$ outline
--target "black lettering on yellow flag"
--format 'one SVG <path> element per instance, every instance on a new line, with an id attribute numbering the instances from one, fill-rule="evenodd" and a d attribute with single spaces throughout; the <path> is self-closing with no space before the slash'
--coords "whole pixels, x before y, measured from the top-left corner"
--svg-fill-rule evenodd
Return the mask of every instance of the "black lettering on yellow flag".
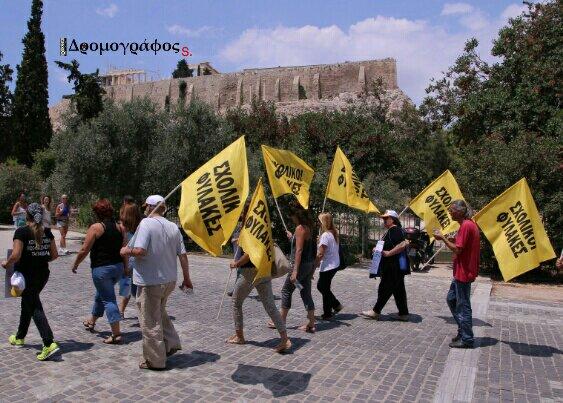
<path id="1" fill-rule="evenodd" d="M 326 197 L 349 206 L 350 207 L 361 210 L 367 213 L 379 213 L 378 209 L 370 200 L 366 192 L 363 184 L 354 171 L 348 159 L 339 147 L 336 151 L 332 166 L 328 184 L 327 183 Z"/>
<path id="2" fill-rule="evenodd" d="M 249 256 L 251 261 L 257 269 L 257 273 L 254 279 L 254 284 L 261 279 L 266 279 L 271 277 L 274 249 L 270 217 L 261 177 L 252 198 L 244 225 L 239 236 L 239 245 Z"/>
<path id="3" fill-rule="evenodd" d="M 180 205 L 178 213 L 182 226 L 188 235 L 203 249 L 216 256 L 221 254 L 222 247 L 229 239 L 234 230 L 249 192 L 249 185 L 246 152 L 244 137 L 241 137 L 211 159 L 182 182 L 182 191 Z"/>
<path id="4" fill-rule="evenodd" d="M 309 189 L 314 173 L 313 169 L 291 151 L 277 149 L 262 145 L 263 157 L 269 181 L 273 196 L 277 198 L 285 194 L 293 194 L 304 208 L 307 209 L 309 204 Z"/>
<path id="5" fill-rule="evenodd" d="M 411 201 L 409 207 L 425 222 L 425 228 L 430 237 L 433 237 L 433 230 L 438 229 L 442 232 L 447 234 L 455 231 L 459 228 L 459 224 L 451 219 L 447 210 L 453 200 L 462 199 L 464 198 L 454 177 L 450 171 L 446 170 Z"/>
<path id="6" fill-rule="evenodd" d="M 555 258 L 555 253 L 549 240 L 525 177 L 523 178 L 495 199 L 475 215 L 474 219 L 490 242 L 498 262 L 502 274 L 505 281 L 509 281 L 513 278 L 539 266 L 541 262 Z"/>

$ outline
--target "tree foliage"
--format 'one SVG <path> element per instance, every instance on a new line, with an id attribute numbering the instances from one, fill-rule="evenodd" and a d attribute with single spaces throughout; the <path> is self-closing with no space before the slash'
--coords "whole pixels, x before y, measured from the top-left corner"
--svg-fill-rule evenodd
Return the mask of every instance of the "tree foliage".
<path id="1" fill-rule="evenodd" d="M 182 78 L 193 77 L 193 74 L 194 70 L 190 68 L 186 60 L 182 59 L 178 61 L 176 69 L 172 72 L 172 77 L 175 78 Z"/>
<path id="2" fill-rule="evenodd" d="M 12 148 L 12 140 L 13 132 L 11 128 L 11 122 L 13 95 L 9 88 L 9 84 L 12 80 L 12 75 L 13 71 L 8 63 L 4 65 L 0 64 L 0 161 L 4 161 L 11 154 Z M 0 63 L 2 60 L 3 56 L 0 51 Z"/>
<path id="3" fill-rule="evenodd" d="M 86 74 L 79 72 L 79 64 L 76 60 L 72 60 L 71 63 L 67 63 L 56 61 L 57 66 L 69 72 L 67 79 L 70 84 L 71 80 L 74 84 L 73 88 L 75 93 L 69 97 L 82 121 L 86 121 L 97 116 L 103 109 L 103 95 L 105 91 L 101 86 L 101 82 L 99 76 L 99 68 L 93 73 Z"/>
<path id="4" fill-rule="evenodd" d="M 32 0 L 31 17 L 28 22 L 28 31 L 22 40 L 24 47 L 22 61 L 17 67 L 17 76 L 13 108 L 13 128 L 14 132 L 13 145 L 13 153 L 19 162 L 31 166 L 33 160 L 32 156 L 34 151 L 45 148 L 49 143 L 52 136 L 52 128 L 48 111 L 48 74 L 45 53 L 45 38 L 41 30 L 42 0 Z"/>

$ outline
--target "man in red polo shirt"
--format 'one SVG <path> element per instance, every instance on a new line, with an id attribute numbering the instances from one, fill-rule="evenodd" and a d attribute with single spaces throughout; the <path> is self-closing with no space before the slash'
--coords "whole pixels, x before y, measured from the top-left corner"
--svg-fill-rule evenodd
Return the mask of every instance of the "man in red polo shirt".
<path id="1" fill-rule="evenodd" d="M 454 253 L 453 264 L 453 279 L 447 297 L 447 303 L 458 326 L 457 336 L 453 338 L 449 346 L 453 348 L 472 348 L 474 341 L 472 326 L 472 312 L 470 300 L 471 284 L 477 277 L 479 268 L 480 250 L 480 234 L 477 225 L 469 218 L 468 207 L 464 200 L 454 200 L 448 209 L 453 220 L 459 223 L 460 227 L 454 239 L 448 239 L 438 231 L 434 235 L 436 239 L 444 241 L 445 245 Z"/>

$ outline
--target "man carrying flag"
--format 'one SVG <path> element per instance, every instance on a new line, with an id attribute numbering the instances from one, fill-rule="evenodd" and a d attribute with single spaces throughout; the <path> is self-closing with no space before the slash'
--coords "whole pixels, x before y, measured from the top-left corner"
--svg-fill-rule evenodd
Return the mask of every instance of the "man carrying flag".
<path id="1" fill-rule="evenodd" d="M 243 225 L 238 240 L 238 245 L 241 249 L 239 254 L 241 257 L 230 264 L 231 269 L 240 269 L 240 274 L 237 278 L 232 297 L 235 328 L 235 334 L 226 340 L 227 343 L 236 344 L 245 344 L 243 328 L 243 321 L 242 304 L 255 286 L 263 306 L 279 333 L 281 339 L 275 351 L 281 353 L 291 348 L 291 343 L 287 336 L 285 324 L 275 304 L 271 281 L 271 272 L 274 259 L 274 249 L 270 218 L 261 178 L 258 183 L 250 204 L 245 207 L 242 219 Z"/>
<path id="2" fill-rule="evenodd" d="M 434 234 L 435 239 L 442 240 L 454 254 L 453 263 L 453 278 L 447 297 L 447 303 L 458 326 L 458 332 L 449 345 L 453 348 L 473 348 L 474 338 L 472 327 L 472 312 L 470 299 L 471 285 L 478 275 L 480 255 L 480 234 L 477 225 L 470 219 L 468 206 L 464 200 L 455 200 L 448 206 L 448 211 L 452 219 L 459 224 L 459 229 L 454 239 L 447 239 L 438 229 Z"/>

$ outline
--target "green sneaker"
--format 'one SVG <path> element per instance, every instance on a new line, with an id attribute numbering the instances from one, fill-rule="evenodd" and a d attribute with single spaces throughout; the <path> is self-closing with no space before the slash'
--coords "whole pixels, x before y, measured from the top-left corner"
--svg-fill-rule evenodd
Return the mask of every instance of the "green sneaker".
<path id="1" fill-rule="evenodd" d="M 24 345 L 24 339 L 18 339 L 17 340 L 16 335 L 10 335 L 9 337 L 9 341 L 11 345 L 19 347 L 23 347 Z"/>
<path id="2" fill-rule="evenodd" d="M 42 351 L 41 353 L 37 355 L 37 359 L 41 361 L 47 360 L 47 359 L 60 350 L 60 349 L 57 343 L 53 342 L 50 346 L 47 347 L 43 347 Z"/>

